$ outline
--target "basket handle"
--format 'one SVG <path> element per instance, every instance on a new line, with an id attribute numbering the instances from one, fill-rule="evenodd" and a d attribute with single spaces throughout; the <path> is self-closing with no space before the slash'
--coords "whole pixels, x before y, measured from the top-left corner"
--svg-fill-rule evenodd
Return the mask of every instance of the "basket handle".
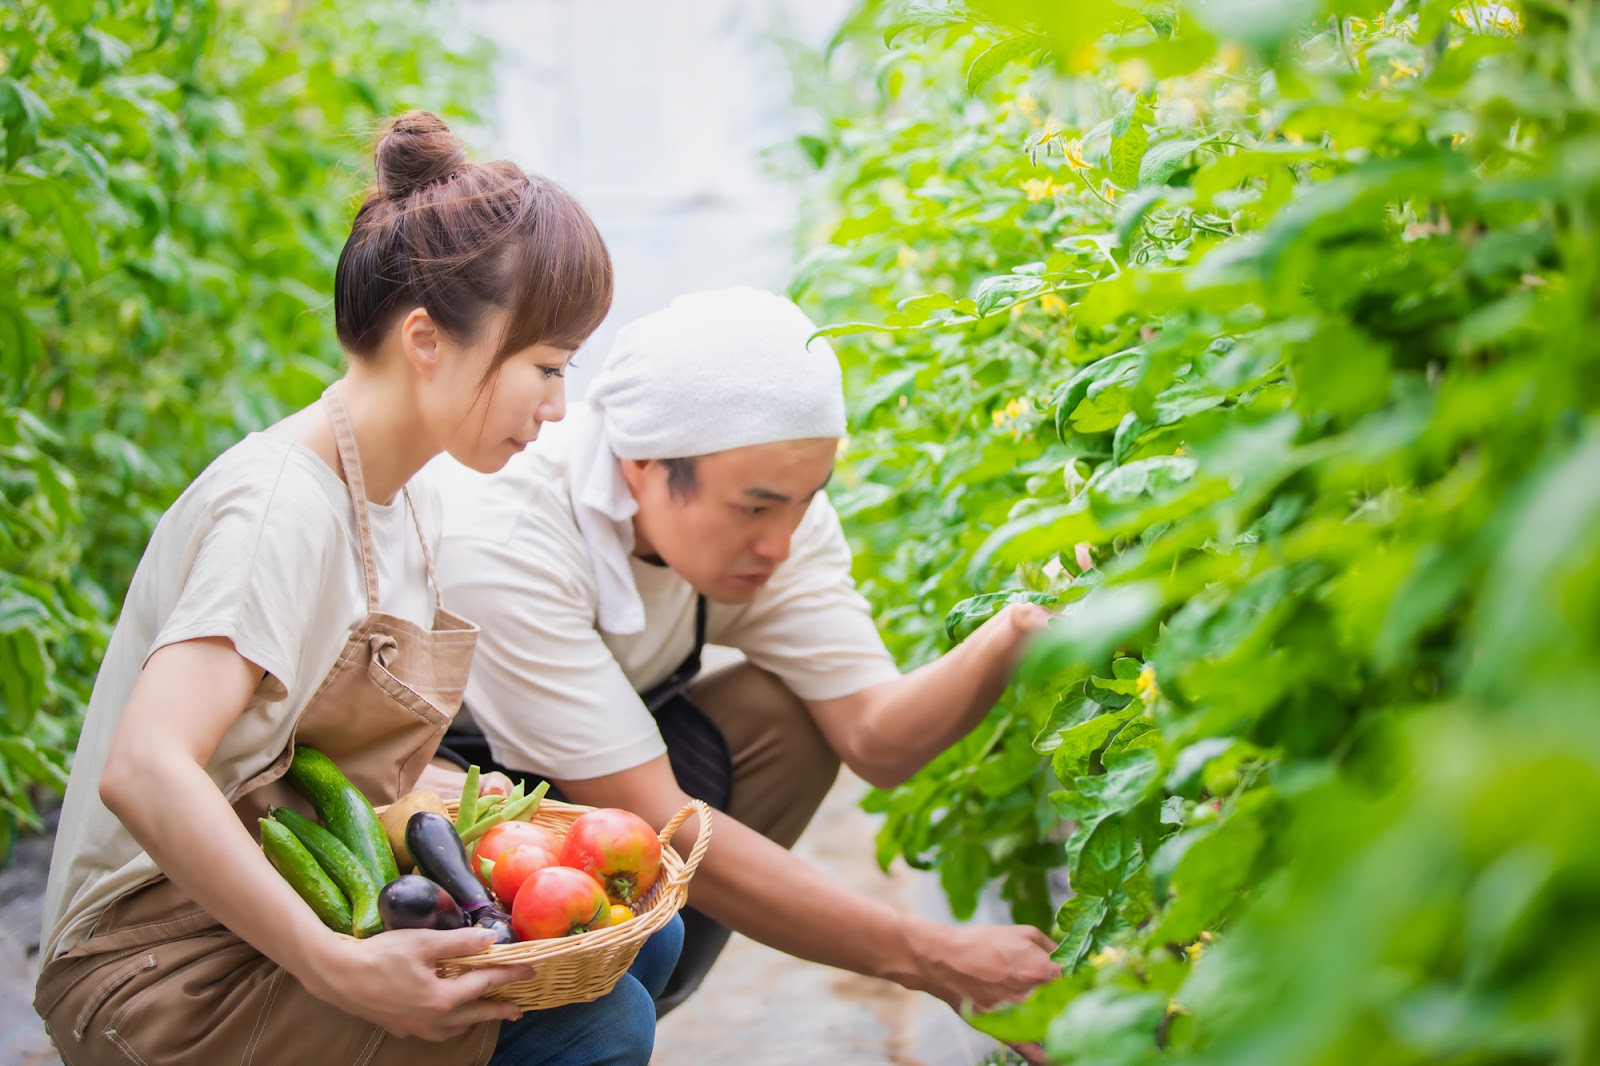
<path id="1" fill-rule="evenodd" d="M 675 877 L 669 878 L 668 888 L 678 889 L 686 885 L 708 849 L 712 826 L 711 822 L 712 808 L 702 800 L 692 798 L 676 814 L 660 832 L 659 838 L 663 846 L 668 846 L 676 833 L 685 823 L 691 814 L 698 814 L 700 819 L 696 840 L 681 869 Z"/>

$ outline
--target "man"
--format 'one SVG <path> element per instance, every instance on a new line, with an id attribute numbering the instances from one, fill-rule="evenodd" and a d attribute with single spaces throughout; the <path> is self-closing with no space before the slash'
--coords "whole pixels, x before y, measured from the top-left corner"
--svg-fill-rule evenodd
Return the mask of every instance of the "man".
<path id="1" fill-rule="evenodd" d="M 446 744 L 478 765 L 546 779 L 572 803 L 626 808 L 661 826 L 694 794 L 718 807 L 713 843 L 693 882 L 683 959 L 657 1010 L 665 1014 L 696 987 L 733 929 L 789 954 L 928 991 L 953 1005 L 1012 1002 L 1057 973 L 1048 936 L 1024 926 L 950 927 L 899 911 L 833 883 L 789 851 L 843 764 L 877 787 L 895 787 L 976 726 L 1002 693 L 1023 643 L 1048 615 L 1027 605 L 1008 608 L 939 660 L 901 677 L 850 578 L 851 555 L 825 493 L 845 425 L 839 363 L 806 316 L 788 300 L 747 288 L 687 296 L 623 329 L 588 393 L 588 407 L 491 478 L 454 468 L 436 470 L 448 517 L 438 565 L 444 600 L 482 628 L 462 719 Z M 745 661 L 714 672 L 699 673 L 702 643 L 736 648 Z M 698 828 L 693 818 L 675 842 L 685 854 Z"/>

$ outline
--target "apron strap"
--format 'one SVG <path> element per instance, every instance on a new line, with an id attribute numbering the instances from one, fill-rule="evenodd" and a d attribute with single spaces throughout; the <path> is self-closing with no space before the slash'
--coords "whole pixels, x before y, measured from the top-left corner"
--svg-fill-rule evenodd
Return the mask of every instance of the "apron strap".
<path id="1" fill-rule="evenodd" d="M 323 395 L 328 416 L 333 429 L 341 466 L 352 500 L 358 533 L 368 613 L 378 610 L 379 594 L 375 550 L 371 532 L 364 481 L 353 429 L 346 406 L 335 382 L 326 389 Z"/>
<path id="2" fill-rule="evenodd" d="M 403 488 L 402 491 L 406 505 L 410 512 L 424 558 L 428 580 L 435 594 L 435 610 L 442 609 L 442 588 L 437 577 L 434 561 L 428 545 L 427 538 L 420 523 L 420 517 L 409 493 L 409 488 Z"/>

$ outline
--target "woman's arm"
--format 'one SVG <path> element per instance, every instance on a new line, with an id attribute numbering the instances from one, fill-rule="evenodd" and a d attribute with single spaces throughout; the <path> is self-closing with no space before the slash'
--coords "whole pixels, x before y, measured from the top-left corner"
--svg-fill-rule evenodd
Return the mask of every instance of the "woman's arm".
<path id="1" fill-rule="evenodd" d="M 100 786 L 100 797 L 176 886 L 237 935 L 300 980 L 315 995 L 396 1034 L 437 1040 L 457 1035 L 478 1021 L 514 1019 L 521 1011 L 513 1005 L 481 998 L 495 986 L 529 977 L 526 967 L 498 967 L 443 980 L 434 973 L 437 959 L 478 952 L 488 945 L 487 935 L 476 929 L 451 931 L 400 930 L 357 942 L 326 928 L 268 861 L 205 769 L 219 742 L 243 711 L 264 673 L 223 638 L 204 638 L 168 645 L 151 656 L 140 676 L 112 742 Z"/>

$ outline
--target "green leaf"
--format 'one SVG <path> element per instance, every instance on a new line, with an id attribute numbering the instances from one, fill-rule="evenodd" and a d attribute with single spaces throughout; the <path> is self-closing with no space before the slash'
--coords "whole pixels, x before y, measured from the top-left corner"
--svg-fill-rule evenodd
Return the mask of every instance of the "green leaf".
<path id="1" fill-rule="evenodd" d="M 1180 139 L 1156 144 L 1143 153 L 1137 172 L 1137 184 L 1141 186 L 1154 185 L 1165 185 L 1178 172 L 1186 158 L 1203 142 L 1197 139 Z"/>
<path id="2" fill-rule="evenodd" d="M 1052 746 L 1052 767 L 1058 779 L 1064 784 L 1070 783 L 1077 777 L 1088 772 L 1090 761 L 1128 720 L 1137 714 L 1142 708 L 1131 706 L 1126 708 L 1101 714 L 1087 721 L 1061 730 Z"/>
<path id="3" fill-rule="evenodd" d="M 985 50 L 973 61 L 967 72 L 967 93 L 974 96 L 992 77 L 1009 64 L 1049 50 L 1049 40 L 1031 33 L 1005 38 Z"/>
<path id="4" fill-rule="evenodd" d="M 1055 922 L 1064 935 L 1051 957 L 1062 965 L 1065 974 L 1075 973 L 1092 948 L 1096 931 L 1102 926 L 1110 912 L 1110 901 L 1102 897 L 1076 895 L 1061 906 Z"/>
<path id="5" fill-rule="evenodd" d="M 1070 1002 L 1065 1009 L 1050 1025 L 1045 1046 L 1052 1062 L 1085 1066 L 1131 1066 L 1152 1061 L 1156 1030 L 1166 1012 L 1167 997 L 1158 993 L 1133 991 L 1114 987 L 1093 988 Z"/>
<path id="6" fill-rule="evenodd" d="M 1116 117 L 1113 127 L 1113 138 L 1110 151 L 1111 177 L 1116 184 L 1125 189 L 1132 189 L 1141 182 L 1141 167 L 1149 142 L 1148 128 L 1155 121 L 1152 107 L 1148 99 L 1141 94 L 1130 99 Z M 1119 245 L 1126 242 L 1119 239 Z"/>

